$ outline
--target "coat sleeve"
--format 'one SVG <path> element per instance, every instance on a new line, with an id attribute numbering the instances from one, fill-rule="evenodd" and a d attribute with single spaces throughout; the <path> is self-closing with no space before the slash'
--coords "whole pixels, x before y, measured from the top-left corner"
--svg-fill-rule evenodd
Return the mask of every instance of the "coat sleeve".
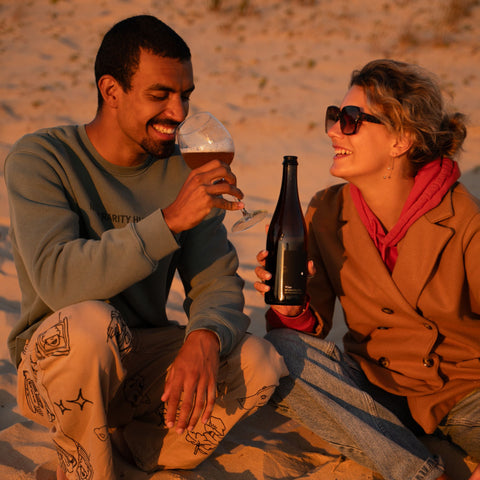
<path id="1" fill-rule="evenodd" d="M 469 293 L 472 312 L 480 318 L 480 213 L 477 213 L 470 222 L 466 230 L 466 234 L 464 238 L 465 245 L 464 256 L 464 262 L 467 282 L 468 282 Z"/>
<path id="2" fill-rule="evenodd" d="M 327 336 L 332 327 L 333 315 L 335 306 L 336 294 L 328 275 L 324 257 L 327 253 L 325 249 L 321 245 L 326 242 L 324 236 L 332 234 L 323 227 L 321 210 L 322 196 L 320 191 L 311 201 L 307 210 L 305 218 L 308 232 L 308 254 L 309 260 L 313 260 L 316 272 L 314 276 L 308 280 L 307 289 L 310 299 L 310 306 L 317 318 L 318 323 L 314 334 L 323 338 Z"/>

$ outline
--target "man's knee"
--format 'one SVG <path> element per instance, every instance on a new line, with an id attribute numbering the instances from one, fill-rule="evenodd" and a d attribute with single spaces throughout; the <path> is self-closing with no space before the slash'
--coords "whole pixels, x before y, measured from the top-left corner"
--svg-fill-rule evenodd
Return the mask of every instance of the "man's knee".
<path id="1" fill-rule="evenodd" d="M 64 318 L 79 325 L 80 329 L 92 332 L 101 331 L 105 331 L 116 316 L 121 317 L 119 312 L 110 304 L 106 302 L 95 300 L 89 300 L 74 304 L 59 310 L 55 315 L 60 319 Z"/>
<path id="2" fill-rule="evenodd" d="M 39 329 L 36 341 L 36 349 L 39 357 L 58 356 L 68 356 L 73 353 L 77 358 L 82 357 L 89 363 L 97 357 L 100 361 L 102 356 L 109 357 L 112 350 L 118 350 L 121 354 L 131 348 L 131 334 L 118 311 L 106 302 L 98 301 L 85 301 L 61 309 L 47 318 Z"/>
<path id="3" fill-rule="evenodd" d="M 289 374 L 282 357 L 276 350 L 272 344 L 264 339 L 248 334 L 241 349 L 241 366 L 242 370 L 245 374 L 246 378 L 250 375 L 255 376 L 259 381 L 265 385 L 278 385 L 279 379 Z"/>

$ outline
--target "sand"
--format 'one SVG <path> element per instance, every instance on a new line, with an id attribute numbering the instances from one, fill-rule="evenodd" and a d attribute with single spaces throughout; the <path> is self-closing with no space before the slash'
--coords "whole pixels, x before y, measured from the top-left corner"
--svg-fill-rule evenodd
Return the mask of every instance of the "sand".
<path id="1" fill-rule="evenodd" d="M 249 209 L 261 208 L 273 212 L 279 191 L 282 155 L 299 156 L 299 182 L 303 207 L 316 191 L 338 181 L 328 174 L 333 150 L 322 126 L 326 105 L 341 103 L 352 70 L 375 58 L 386 57 L 420 64 L 437 74 L 454 107 L 470 116 L 469 132 L 460 164 L 464 183 L 480 197 L 480 161 L 476 154 L 480 149 L 480 6 L 477 1 L 459 0 L 338 0 L 334 2 L 299 0 L 226 0 L 219 2 L 203 0 L 3 0 L 0 6 L 0 173 L 3 177 L 3 159 L 17 138 L 44 126 L 90 122 L 97 106 L 92 63 L 103 33 L 118 20 L 134 14 L 151 13 L 164 20 L 186 39 L 192 50 L 196 85 L 190 111 L 209 110 L 224 122 L 235 138 L 236 154 L 233 166 Z M 146 476 L 118 458 L 119 478 L 132 479 L 327 479 L 373 479 L 379 476 L 345 458 L 304 428 L 268 407 L 235 428 L 211 458 L 193 472 L 162 472 Z M 18 320 L 21 298 L 8 235 L 9 221 L 7 193 L 2 179 L 0 183 L 0 364 L 0 479 L 53 479 L 57 459 L 46 431 L 19 415 L 15 402 L 16 375 L 4 342 L 12 325 Z M 246 310 L 252 320 L 250 331 L 263 336 L 265 304 L 253 288 L 255 255 L 265 244 L 264 224 L 231 236 L 241 259 L 240 273 L 245 280 Z M 466 479 L 472 464 L 448 453 L 448 468 L 454 480 Z M 168 306 L 170 317 L 183 321 L 181 284 L 175 281 Z M 340 343 L 344 327 L 338 311 L 331 338 Z M 239 212 L 229 212 L 226 221 L 228 228 L 238 219 Z M 220 3 L 220 10 L 212 10 L 213 3 Z M 435 450 L 446 448 L 444 444 L 435 444 Z"/>

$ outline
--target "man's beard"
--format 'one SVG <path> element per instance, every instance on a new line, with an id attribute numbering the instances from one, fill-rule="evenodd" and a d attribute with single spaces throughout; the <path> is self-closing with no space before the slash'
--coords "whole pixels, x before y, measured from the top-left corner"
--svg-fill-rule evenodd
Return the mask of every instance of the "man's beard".
<path id="1" fill-rule="evenodd" d="M 158 158 L 166 158 L 172 155 L 174 151 L 175 147 L 175 142 L 174 140 L 167 142 L 162 142 L 154 141 L 146 137 L 141 144 L 146 153 Z"/>

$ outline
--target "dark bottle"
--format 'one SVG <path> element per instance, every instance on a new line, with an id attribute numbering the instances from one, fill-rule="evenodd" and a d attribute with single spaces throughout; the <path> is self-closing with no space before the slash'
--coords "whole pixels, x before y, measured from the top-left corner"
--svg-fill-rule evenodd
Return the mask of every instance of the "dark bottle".
<path id="1" fill-rule="evenodd" d="M 271 288 L 265 295 L 266 304 L 283 305 L 304 305 L 306 294 L 307 266 L 306 233 L 305 222 L 299 198 L 297 180 L 297 156 L 284 156 L 282 184 L 278 202 L 268 231 L 266 247 L 268 252 L 266 263 L 266 270 L 272 274 L 272 278 L 266 282 Z"/>

